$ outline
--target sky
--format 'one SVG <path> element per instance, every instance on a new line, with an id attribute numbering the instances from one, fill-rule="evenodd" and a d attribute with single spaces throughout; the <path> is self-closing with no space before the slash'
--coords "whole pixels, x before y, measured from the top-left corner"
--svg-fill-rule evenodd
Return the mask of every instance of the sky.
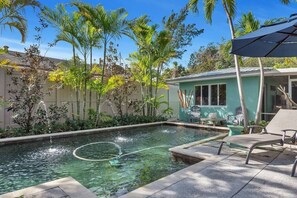
<path id="1" fill-rule="evenodd" d="M 197 51 L 201 46 L 205 46 L 210 43 L 218 43 L 222 41 L 222 39 L 229 40 L 231 37 L 229 28 L 226 16 L 220 1 L 219 0 L 213 14 L 213 19 L 212 24 L 207 23 L 204 17 L 203 4 L 203 0 L 200 0 L 199 5 L 199 13 L 190 13 L 185 23 L 195 23 L 198 29 L 204 29 L 204 33 L 195 38 L 192 42 L 192 45 L 186 48 L 187 52 L 183 56 L 178 62 L 184 66 L 187 66 L 191 53 Z M 148 15 L 154 24 L 161 24 L 162 18 L 170 15 L 172 11 L 179 12 L 180 9 L 184 7 L 188 0 L 80 0 L 93 5 L 102 4 L 106 10 L 112 10 L 120 8 L 125 8 L 128 13 L 128 19 L 133 19 L 144 15 Z M 250 11 L 251 11 L 258 20 L 262 23 L 266 20 L 275 18 L 288 17 L 292 14 L 297 12 L 297 3 L 292 3 L 289 5 L 282 5 L 279 0 L 237 0 L 235 23 L 240 19 L 241 15 Z M 36 43 L 33 35 L 36 35 L 35 26 L 38 26 L 38 18 L 37 16 L 38 10 L 35 11 L 30 8 L 26 10 L 25 15 L 28 21 L 28 35 L 25 43 L 21 43 L 21 37 L 17 30 L 12 31 L 8 28 L 0 30 L 0 46 L 8 45 L 10 50 L 23 52 L 24 48 Z M 65 59 L 70 59 L 72 55 L 72 50 L 70 45 L 64 42 L 59 43 L 53 47 L 49 47 L 47 44 L 53 42 L 57 34 L 57 30 L 51 27 L 47 27 L 41 34 L 42 38 L 40 48 L 43 55 L 56 58 Z M 126 59 L 130 54 L 138 49 L 132 40 L 124 36 L 122 38 L 113 42 L 119 44 L 119 50 L 124 61 L 127 62 Z M 39 0 L 40 3 L 51 8 L 55 8 L 56 4 L 61 3 L 70 3 L 70 0 Z M 103 56 L 103 50 L 95 50 L 93 57 L 97 60 Z"/>

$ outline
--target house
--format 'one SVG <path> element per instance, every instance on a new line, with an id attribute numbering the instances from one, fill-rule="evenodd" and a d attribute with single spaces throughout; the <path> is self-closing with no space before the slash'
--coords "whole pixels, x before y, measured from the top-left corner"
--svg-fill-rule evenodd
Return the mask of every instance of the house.
<path id="1" fill-rule="evenodd" d="M 176 78 L 168 80 L 169 83 L 176 83 L 179 85 L 179 89 L 188 93 L 193 93 L 185 96 L 190 102 L 189 106 L 198 105 L 201 109 L 201 117 L 207 117 L 209 113 L 216 113 L 218 117 L 227 119 L 228 115 L 234 115 L 236 110 L 240 108 L 240 103 L 235 68 L 228 68 L 225 69 L 190 75 Z M 282 94 L 277 88 L 280 86 L 284 87 L 292 99 L 297 102 L 297 68 L 277 69 L 269 68 L 265 68 L 265 84 L 262 114 L 262 119 L 269 120 L 279 107 L 286 107 L 286 102 Z M 241 72 L 244 94 L 249 120 L 251 121 L 255 119 L 259 92 L 260 72 L 259 68 L 255 67 L 247 68 L 242 67 Z M 187 121 L 187 113 L 189 109 L 180 107 L 179 116 L 180 120 Z"/>

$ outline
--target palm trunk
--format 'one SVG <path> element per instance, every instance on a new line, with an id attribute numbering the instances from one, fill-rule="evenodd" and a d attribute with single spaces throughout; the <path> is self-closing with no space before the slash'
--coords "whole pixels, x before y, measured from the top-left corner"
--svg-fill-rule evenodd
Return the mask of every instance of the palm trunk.
<path id="1" fill-rule="evenodd" d="M 161 67 L 162 69 L 162 64 L 160 64 L 157 69 L 156 84 L 155 92 L 154 97 L 154 104 L 153 115 L 156 116 L 156 109 L 157 111 L 156 106 L 157 100 L 158 86 L 159 82 L 160 72 L 162 70 Z"/>
<path id="2" fill-rule="evenodd" d="M 152 64 L 150 67 L 150 80 L 149 93 L 149 97 L 150 103 L 148 103 L 148 116 L 152 116 L 152 110 L 153 106 L 151 102 L 151 100 L 153 97 L 153 74 L 152 76 L 153 71 Z"/>
<path id="3" fill-rule="evenodd" d="M 77 115 L 76 115 L 79 120 L 80 118 L 80 106 L 79 95 L 79 91 L 77 87 L 75 91 L 76 93 L 76 101 Z M 76 54 L 74 45 L 72 45 L 73 56 L 74 66 L 77 67 Z M 72 38 L 73 40 L 73 37 Z"/>
<path id="4" fill-rule="evenodd" d="M 77 118 L 79 121 L 80 117 L 80 108 L 79 93 L 79 88 L 75 88 L 77 89 L 74 91 L 76 91 L 76 95 L 77 107 Z"/>
<path id="5" fill-rule="evenodd" d="M 256 125 L 257 124 L 260 122 L 261 116 L 262 104 L 263 100 L 264 86 L 264 70 L 261 59 L 259 57 L 258 59 L 260 70 L 260 80 L 258 102 L 256 114 L 255 121 Z"/>
<path id="6" fill-rule="evenodd" d="M 92 91 L 90 88 L 89 95 L 89 109 L 93 108 L 92 107 Z M 92 63 L 92 57 L 93 49 L 91 45 L 90 52 L 90 69 L 91 71 L 93 66 Z"/>
<path id="7" fill-rule="evenodd" d="M 144 97 L 145 99 L 143 86 L 142 83 L 140 88 L 141 88 L 142 104 L 143 102 L 142 109 L 142 113 L 144 117 L 145 115 L 145 104 Z"/>
<path id="8" fill-rule="evenodd" d="M 107 40 L 105 37 L 104 44 L 104 49 L 103 62 L 102 71 L 101 82 L 101 86 L 100 91 L 98 97 L 98 111 L 96 117 L 96 123 L 99 123 L 100 119 L 99 116 L 101 109 L 100 104 L 102 96 L 103 86 L 104 81 L 105 69 L 106 59 L 106 55 L 107 49 L 106 51 L 107 45 Z"/>
<path id="9" fill-rule="evenodd" d="M 84 91 L 83 96 L 83 120 L 85 120 L 86 116 L 86 102 L 87 98 L 86 100 L 87 90 L 87 56 L 85 52 L 84 54 L 84 89 L 83 93 Z"/>
<path id="10" fill-rule="evenodd" d="M 239 95 L 240 99 L 240 102 L 242 110 L 244 121 L 244 127 L 247 128 L 248 124 L 248 119 L 245 102 L 243 90 L 243 88 L 241 76 L 240 69 L 238 61 L 238 56 L 236 55 L 234 55 L 234 61 L 235 65 L 236 73 L 238 88 Z M 235 37 L 235 33 L 232 19 L 226 5 L 224 1 L 222 1 L 224 8 L 225 11 L 228 19 L 230 31 L 231 31 L 231 36 L 233 40 Z"/>

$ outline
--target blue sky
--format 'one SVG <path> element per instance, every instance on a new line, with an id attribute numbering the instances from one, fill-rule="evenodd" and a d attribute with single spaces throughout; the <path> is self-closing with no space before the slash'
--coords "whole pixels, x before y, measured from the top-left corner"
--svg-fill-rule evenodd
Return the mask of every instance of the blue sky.
<path id="1" fill-rule="evenodd" d="M 150 17 L 153 23 L 161 24 L 163 16 L 169 16 L 172 10 L 179 11 L 187 2 L 187 0 L 100 0 L 84 0 L 82 1 L 93 5 L 100 4 L 104 6 L 107 10 L 111 10 L 124 7 L 129 14 L 127 19 L 132 19 L 146 14 Z M 195 14 L 191 13 L 185 23 L 195 23 L 198 29 L 204 29 L 204 33 L 194 39 L 191 46 L 187 47 L 187 51 L 179 62 L 185 66 L 187 65 L 191 53 L 198 50 L 200 46 L 204 46 L 211 42 L 217 43 L 223 39 L 230 39 L 230 33 L 225 14 L 219 0 L 214 12 L 212 24 L 208 24 L 204 18 L 203 5 L 203 0 L 200 0 L 199 7 L 199 13 Z M 293 3 L 287 6 L 281 4 L 279 0 L 255 0 L 251 1 L 243 0 L 237 0 L 237 9 L 235 21 L 236 23 L 242 14 L 252 11 L 256 18 L 263 22 L 268 19 L 283 17 L 289 17 L 290 14 L 297 13 L 297 3 Z M 11 50 L 19 51 L 23 51 L 24 48 L 35 42 L 34 37 L 36 33 L 34 28 L 38 23 L 38 19 L 32 9 L 27 9 L 26 14 L 28 21 L 28 34 L 26 43 L 20 43 L 21 38 L 20 34 L 16 31 L 11 32 L 9 29 L 5 29 L 0 32 L 1 36 L 0 39 L 1 45 L 8 45 Z M 51 57 L 66 59 L 71 58 L 71 46 L 65 43 L 60 42 L 57 46 L 49 48 L 47 44 L 53 41 L 56 35 L 56 30 L 49 27 L 42 34 L 42 39 L 41 50 L 44 55 Z M 115 42 L 120 45 L 119 49 L 123 58 L 127 58 L 130 53 L 136 50 L 136 46 L 129 38 L 123 37 Z M 52 8 L 54 8 L 57 3 L 69 3 L 71 0 L 39 0 L 42 4 Z M 96 50 L 94 56 L 95 60 L 102 56 L 102 50 Z"/>

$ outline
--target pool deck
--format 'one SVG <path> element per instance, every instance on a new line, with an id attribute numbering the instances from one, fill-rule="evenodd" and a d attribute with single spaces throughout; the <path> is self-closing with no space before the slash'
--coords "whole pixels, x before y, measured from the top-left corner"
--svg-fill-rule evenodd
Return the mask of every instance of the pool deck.
<path id="1" fill-rule="evenodd" d="M 168 197 L 172 198 L 213 197 L 233 197 L 244 198 L 248 197 L 252 198 L 257 197 L 278 197 L 295 198 L 297 194 L 297 176 L 291 177 L 290 175 L 293 163 L 297 154 L 297 145 L 293 146 L 268 146 L 255 149 L 248 165 L 244 164 L 246 154 L 246 150 L 231 148 L 224 146 L 221 155 L 216 154 L 219 146 L 219 142 L 215 140 L 210 142 L 186 148 L 178 147 L 170 150 L 183 153 L 186 155 L 191 155 L 205 160 L 200 162 L 147 185 L 122 196 L 120 198 L 141 198 L 146 197 L 155 198 Z"/>

